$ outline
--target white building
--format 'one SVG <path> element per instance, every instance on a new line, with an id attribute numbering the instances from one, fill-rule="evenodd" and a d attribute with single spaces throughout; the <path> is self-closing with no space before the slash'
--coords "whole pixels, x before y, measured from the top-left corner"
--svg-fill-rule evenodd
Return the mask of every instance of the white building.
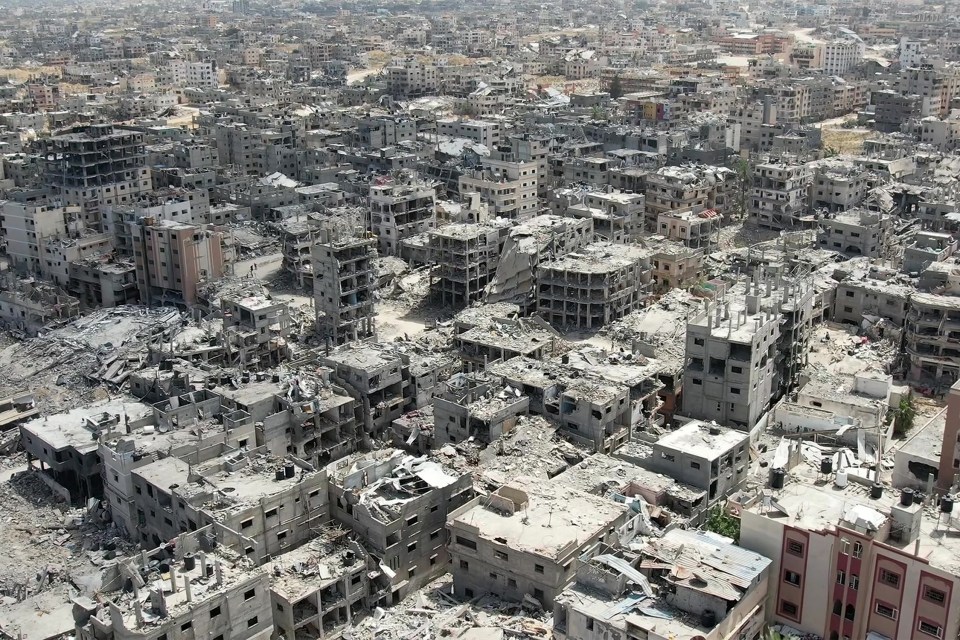
<path id="1" fill-rule="evenodd" d="M 841 75 L 862 62 L 865 52 L 865 45 L 861 38 L 851 31 L 843 29 L 839 37 L 826 42 L 824 46 L 823 63 L 824 72 L 830 75 Z"/>

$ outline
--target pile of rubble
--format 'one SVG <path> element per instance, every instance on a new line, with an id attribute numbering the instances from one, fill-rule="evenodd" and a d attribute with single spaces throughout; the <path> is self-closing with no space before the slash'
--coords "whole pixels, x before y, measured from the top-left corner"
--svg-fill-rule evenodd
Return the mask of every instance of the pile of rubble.
<path id="1" fill-rule="evenodd" d="M 397 640 L 415 638 L 552 638 L 551 616 L 530 598 L 521 604 L 508 602 L 492 595 L 484 595 L 464 604 L 452 596 L 452 580 L 446 575 L 408 597 L 399 605 L 386 610 L 379 608 L 357 625 L 343 632 L 344 640 Z"/>
<path id="2" fill-rule="evenodd" d="M 89 582 L 96 573 L 96 567 L 114 558 L 129 555 L 135 551 L 135 546 L 123 538 L 121 531 L 109 521 L 109 514 L 97 499 L 82 508 L 71 508 L 42 481 L 41 474 L 35 471 L 21 471 L 0 486 L 0 534 L 6 543 L 5 558 L 0 574 L 0 593 L 4 604 L 18 602 L 64 583 L 73 585 L 88 584 L 92 589 L 97 587 Z"/>

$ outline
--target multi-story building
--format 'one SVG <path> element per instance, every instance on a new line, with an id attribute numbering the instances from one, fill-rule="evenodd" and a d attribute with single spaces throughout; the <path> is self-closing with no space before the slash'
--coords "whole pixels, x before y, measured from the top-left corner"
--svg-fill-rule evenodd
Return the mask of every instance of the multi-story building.
<path id="1" fill-rule="evenodd" d="M 364 236 L 335 238 L 333 232 L 324 232 L 319 243 L 312 245 L 313 282 L 317 329 L 321 336 L 335 346 L 356 340 L 362 340 L 373 336 L 375 331 L 374 294 L 377 282 L 373 270 L 373 260 L 376 256 L 375 246 L 376 240 Z"/>
<path id="2" fill-rule="evenodd" d="M 664 167 L 653 173 L 649 174 L 646 178 L 645 209 L 646 229 L 652 232 L 658 232 L 660 215 L 674 211 L 711 209 L 711 184 L 694 170 L 683 167 Z"/>
<path id="3" fill-rule="evenodd" d="M 710 504 L 740 490 L 747 478 L 750 464 L 749 442 L 750 436 L 746 432 L 696 420 L 687 423 L 653 443 L 649 465 L 650 469 L 664 474 L 684 484 L 706 491 Z"/>
<path id="4" fill-rule="evenodd" d="M 686 366 L 684 381 L 683 413 L 688 416 L 750 430 L 766 409 L 773 395 L 778 341 L 781 335 L 780 314 L 771 307 L 769 297 L 763 305 L 765 295 L 755 283 L 746 295 L 728 296 L 727 300 L 716 302 L 690 318 L 687 325 Z"/>
<path id="5" fill-rule="evenodd" d="M 857 209 L 838 213 L 829 214 L 819 219 L 818 244 L 821 248 L 842 253 L 850 257 L 864 256 L 872 258 L 884 258 L 890 255 L 893 242 L 893 218 L 887 214 L 863 209 Z"/>
<path id="6" fill-rule="evenodd" d="M 221 232 L 192 225 L 144 218 L 134 225 L 132 236 L 133 253 L 141 302 L 149 304 L 158 303 L 192 305 L 197 302 L 198 286 L 205 281 L 215 281 L 224 275 L 225 263 Z"/>
<path id="7" fill-rule="evenodd" d="M 216 62 L 212 61 L 207 62 L 197 61 L 175 60 L 170 63 L 168 70 L 171 84 L 176 87 L 210 88 L 219 86 L 218 74 Z"/>
<path id="8" fill-rule="evenodd" d="M 698 211 L 690 209 L 688 210 L 672 210 L 659 213 L 657 224 L 657 232 L 669 240 L 679 242 L 690 248 L 708 248 L 717 245 L 719 238 L 719 232 L 723 216 L 716 209 L 703 209 Z"/>
<path id="9" fill-rule="evenodd" d="M 566 216 L 582 219 L 591 219 L 595 237 L 600 240 L 618 243 L 628 243 L 640 236 L 644 226 L 645 198 L 643 194 L 606 190 L 604 191 L 588 191 L 582 195 L 582 203 L 568 205 L 561 213 Z"/>
<path id="10" fill-rule="evenodd" d="M 823 465 L 819 481 L 800 464 L 787 469 L 782 488 L 774 475 L 773 486 L 732 507 L 740 513 L 740 546 L 772 559 L 767 615 L 770 624 L 781 624 L 823 638 L 954 638 L 960 631 L 960 612 L 954 599 L 960 586 L 956 570 L 957 544 L 939 533 L 952 522 L 952 501 L 923 505 L 910 490 L 899 496 L 881 484 L 863 485 L 871 480 L 849 480 L 854 470 Z"/>
<path id="11" fill-rule="evenodd" d="M 517 479 L 487 495 L 475 498 L 449 514 L 447 521 L 454 591 L 457 596 L 469 599 L 488 593 L 495 593 L 505 600 L 518 602 L 529 596 L 547 608 L 576 576 L 578 568 L 585 559 L 583 554 L 598 544 L 614 544 L 636 528 L 637 515 L 631 513 L 626 505 L 550 482 Z"/>
<path id="12" fill-rule="evenodd" d="M 788 229 L 811 226 L 814 222 L 813 217 L 808 215 L 808 190 L 812 180 L 812 171 L 804 164 L 760 163 L 754 167 L 753 185 L 748 198 L 748 213 L 751 220 L 758 225 L 775 229 Z"/>
<path id="13" fill-rule="evenodd" d="M 484 297 L 487 286 L 495 274 L 504 240 L 509 229 L 509 223 L 505 219 L 490 222 L 470 223 L 454 223 L 429 232 L 429 248 L 431 259 L 438 266 L 437 279 L 432 281 L 433 294 L 442 304 L 457 308 L 464 307 Z"/>
<path id="14" fill-rule="evenodd" d="M 150 172 L 146 165 L 146 156 L 142 133 L 108 124 L 79 127 L 46 140 L 44 144 L 42 164 L 46 181 L 57 189 L 65 204 L 79 205 L 83 208 L 84 221 L 93 226 L 100 225 L 102 206 L 133 202 L 139 194 L 151 191 L 152 185 Z"/>
<path id="15" fill-rule="evenodd" d="M 603 326 L 643 306 L 647 298 L 652 278 L 651 265 L 652 250 L 632 245 L 621 245 L 597 241 L 561 258 L 540 263 L 538 270 L 537 299 L 538 311 L 554 325 L 587 329 Z"/>
<path id="16" fill-rule="evenodd" d="M 846 29 L 840 29 L 842 37 L 832 39 L 823 44 L 824 49 L 822 59 L 824 72 L 830 75 L 841 76 L 863 62 L 865 51 L 865 45 L 862 39 L 853 32 Z"/>
<path id="17" fill-rule="evenodd" d="M 330 503 L 334 519 L 353 531 L 368 547 L 380 566 L 390 570 L 389 603 L 396 604 L 408 594 L 447 572 L 449 561 L 445 524 L 449 515 L 474 497 L 471 475 L 446 468 L 436 459 L 414 459 L 402 451 L 388 449 L 371 453 L 355 454 L 330 465 Z"/>
<path id="18" fill-rule="evenodd" d="M 221 314 L 223 318 L 223 344 L 226 351 L 226 362 L 242 369 L 261 369 L 275 366 L 287 359 L 289 348 L 286 341 L 292 329 L 288 302 L 272 300 L 260 295 L 240 297 L 228 295 L 221 298 Z"/>
<path id="19" fill-rule="evenodd" d="M 873 179 L 870 174 L 854 164 L 828 161 L 823 161 L 809 164 L 814 173 L 810 193 L 810 205 L 814 212 L 824 210 L 828 212 L 844 211 L 861 204 L 869 189 Z"/>
<path id="20" fill-rule="evenodd" d="M 954 342 L 960 334 L 960 297 L 915 291 L 909 298 L 909 309 L 904 326 L 904 346 L 909 366 L 909 378 L 914 381 L 928 383 L 940 389 L 950 388 L 960 377 L 960 350 Z"/>
<path id="21" fill-rule="evenodd" d="M 537 216 L 512 227 L 503 243 L 499 258 L 496 262 L 496 271 L 485 292 L 485 303 L 512 302 L 520 305 L 521 310 L 532 309 L 536 303 L 537 277 L 540 261 L 555 255 L 560 255 L 574 251 L 594 241 L 593 218 L 569 218 L 546 214 Z"/>
<path id="22" fill-rule="evenodd" d="M 62 206 L 58 203 L 38 203 L 7 200 L 2 203 L 2 218 L 6 241 L 6 251 L 12 268 L 22 275 L 40 274 L 46 265 L 42 262 L 41 247 L 49 241 L 78 235 L 85 226 L 81 219 L 81 209 L 77 206 Z"/>
<path id="23" fill-rule="evenodd" d="M 437 134 L 458 138 L 464 138 L 492 149 L 501 143 L 502 127 L 501 122 L 477 120 L 442 119 L 436 122 Z"/>
<path id="24" fill-rule="evenodd" d="M 491 214 L 495 216 L 514 219 L 527 219 L 538 213 L 538 162 L 520 160 L 510 146 L 501 145 L 492 150 L 491 156 L 483 160 L 481 168 L 469 170 L 459 178 L 459 193 L 464 194 L 470 192 L 479 193 L 482 201 L 489 205 Z"/>
<path id="25" fill-rule="evenodd" d="M 379 254 L 389 256 L 400 255 L 402 241 L 412 236 L 433 230 L 436 226 L 435 200 L 436 192 L 435 185 L 420 180 L 415 177 L 403 177 L 396 181 L 378 181 L 371 185 L 369 198 L 370 206 L 370 229 L 378 239 Z"/>
<path id="26" fill-rule="evenodd" d="M 416 62 L 412 58 L 385 69 L 388 91 L 395 96 L 408 98 L 435 94 L 440 87 L 439 70 L 432 62 Z"/>
<path id="27" fill-rule="evenodd" d="M 955 65 L 934 66 L 933 64 L 923 63 L 917 66 L 903 69 L 900 75 L 897 88 L 902 95 L 918 96 L 929 103 L 929 112 L 922 115 L 935 115 L 943 117 L 949 114 L 952 102 L 960 92 L 960 69 Z"/>
<path id="28" fill-rule="evenodd" d="M 358 424 L 362 424 L 365 437 L 376 437 L 383 434 L 393 421 L 402 415 L 409 392 L 409 359 L 405 359 L 386 345 L 375 343 L 353 342 L 319 356 L 319 362 L 332 371 L 331 380 L 345 389 L 359 404 Z"/>

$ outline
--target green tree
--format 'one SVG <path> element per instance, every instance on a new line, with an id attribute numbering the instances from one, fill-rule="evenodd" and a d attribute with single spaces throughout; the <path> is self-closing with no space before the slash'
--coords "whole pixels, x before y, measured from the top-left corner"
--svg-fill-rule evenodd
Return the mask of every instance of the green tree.
<path id="1" fill-rule="evenodd" d="M 899 437 L 904 436 L 913 427 L 917 412 L 913 399 L 912 394 L 902 398 L 894 412 L 894 434 Z"/>
<path id="2" fill-rule="evenodd" d="M 720 506 L 716 506 L 711 511 L 703 527 L 709 531 L 733 539 L 735 544 L 739 542 L 741 524 L 739 519 L 729 514 Z"/>

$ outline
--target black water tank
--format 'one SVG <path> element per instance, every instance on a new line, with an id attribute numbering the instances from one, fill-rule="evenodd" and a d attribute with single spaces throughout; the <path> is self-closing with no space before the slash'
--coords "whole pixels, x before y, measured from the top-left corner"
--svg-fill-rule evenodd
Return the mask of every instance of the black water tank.
<path id="1" fill-rule="evenodd" d="M 913 504 L 914 496 L 914 491 L 910 488 L 905 488 L 901 494 L 900 500 L 900 504 L 904 506 L 909 506 Z"/>
<path id="2" fill-rule="evenodd" d="M 285 477 L 289 479 L 295 477 L 296 466 L 292 463 L 286 463 L 284 466 L 284 471 Z"/>
<path id="3" fill-rule="evenodd" d="M 716 624 L 716 614 L 711 610 L 704 610 L 701 615 L 701 626 L 708 629 L 712 629 Z"/>
<path id="4" fill-rule="evenodd" d="M 183 558 L 183 563 L 184 571 L 187 572 L 191 571 L 195 568 L 196 564 L 195 557 L 191 554 L 185 554 Z"/>
<path id="5" fill-rule="evenodd" d="M 772 469 L 771 480 L 771 489 L 782 489 L 784 485 L 785 477 L 786 473 L 784 469 L 780 468 Z"/>
<path id="6" fill-rule="evenodd" d="M 822 457 L 820 465 L 820 474 L 828 474 L 832 473 L 832 465 L 833 461 L 832 457 Z"/>
<path id="7" fill-rule="evenodd" d="M 940 509 L 942 513 L 950 514 L 953 510 L 954 501 L 952 497 L 946 495 L 941 498 L 940 505 Z"/>
<path id="8" fill-rule="evenodd" d="M 278 482 L 279 481 L 283 480 L 285 477 L 285 473 L 283 468 L 277 468 L 275 478 Z"/>
<path id="9" fill-rule="evenodd" d="M 871 499 L 878 499 L 882 497 L 884 488 L 882 484 L 876 483 L 871 485 L 870 494 Z"/>

